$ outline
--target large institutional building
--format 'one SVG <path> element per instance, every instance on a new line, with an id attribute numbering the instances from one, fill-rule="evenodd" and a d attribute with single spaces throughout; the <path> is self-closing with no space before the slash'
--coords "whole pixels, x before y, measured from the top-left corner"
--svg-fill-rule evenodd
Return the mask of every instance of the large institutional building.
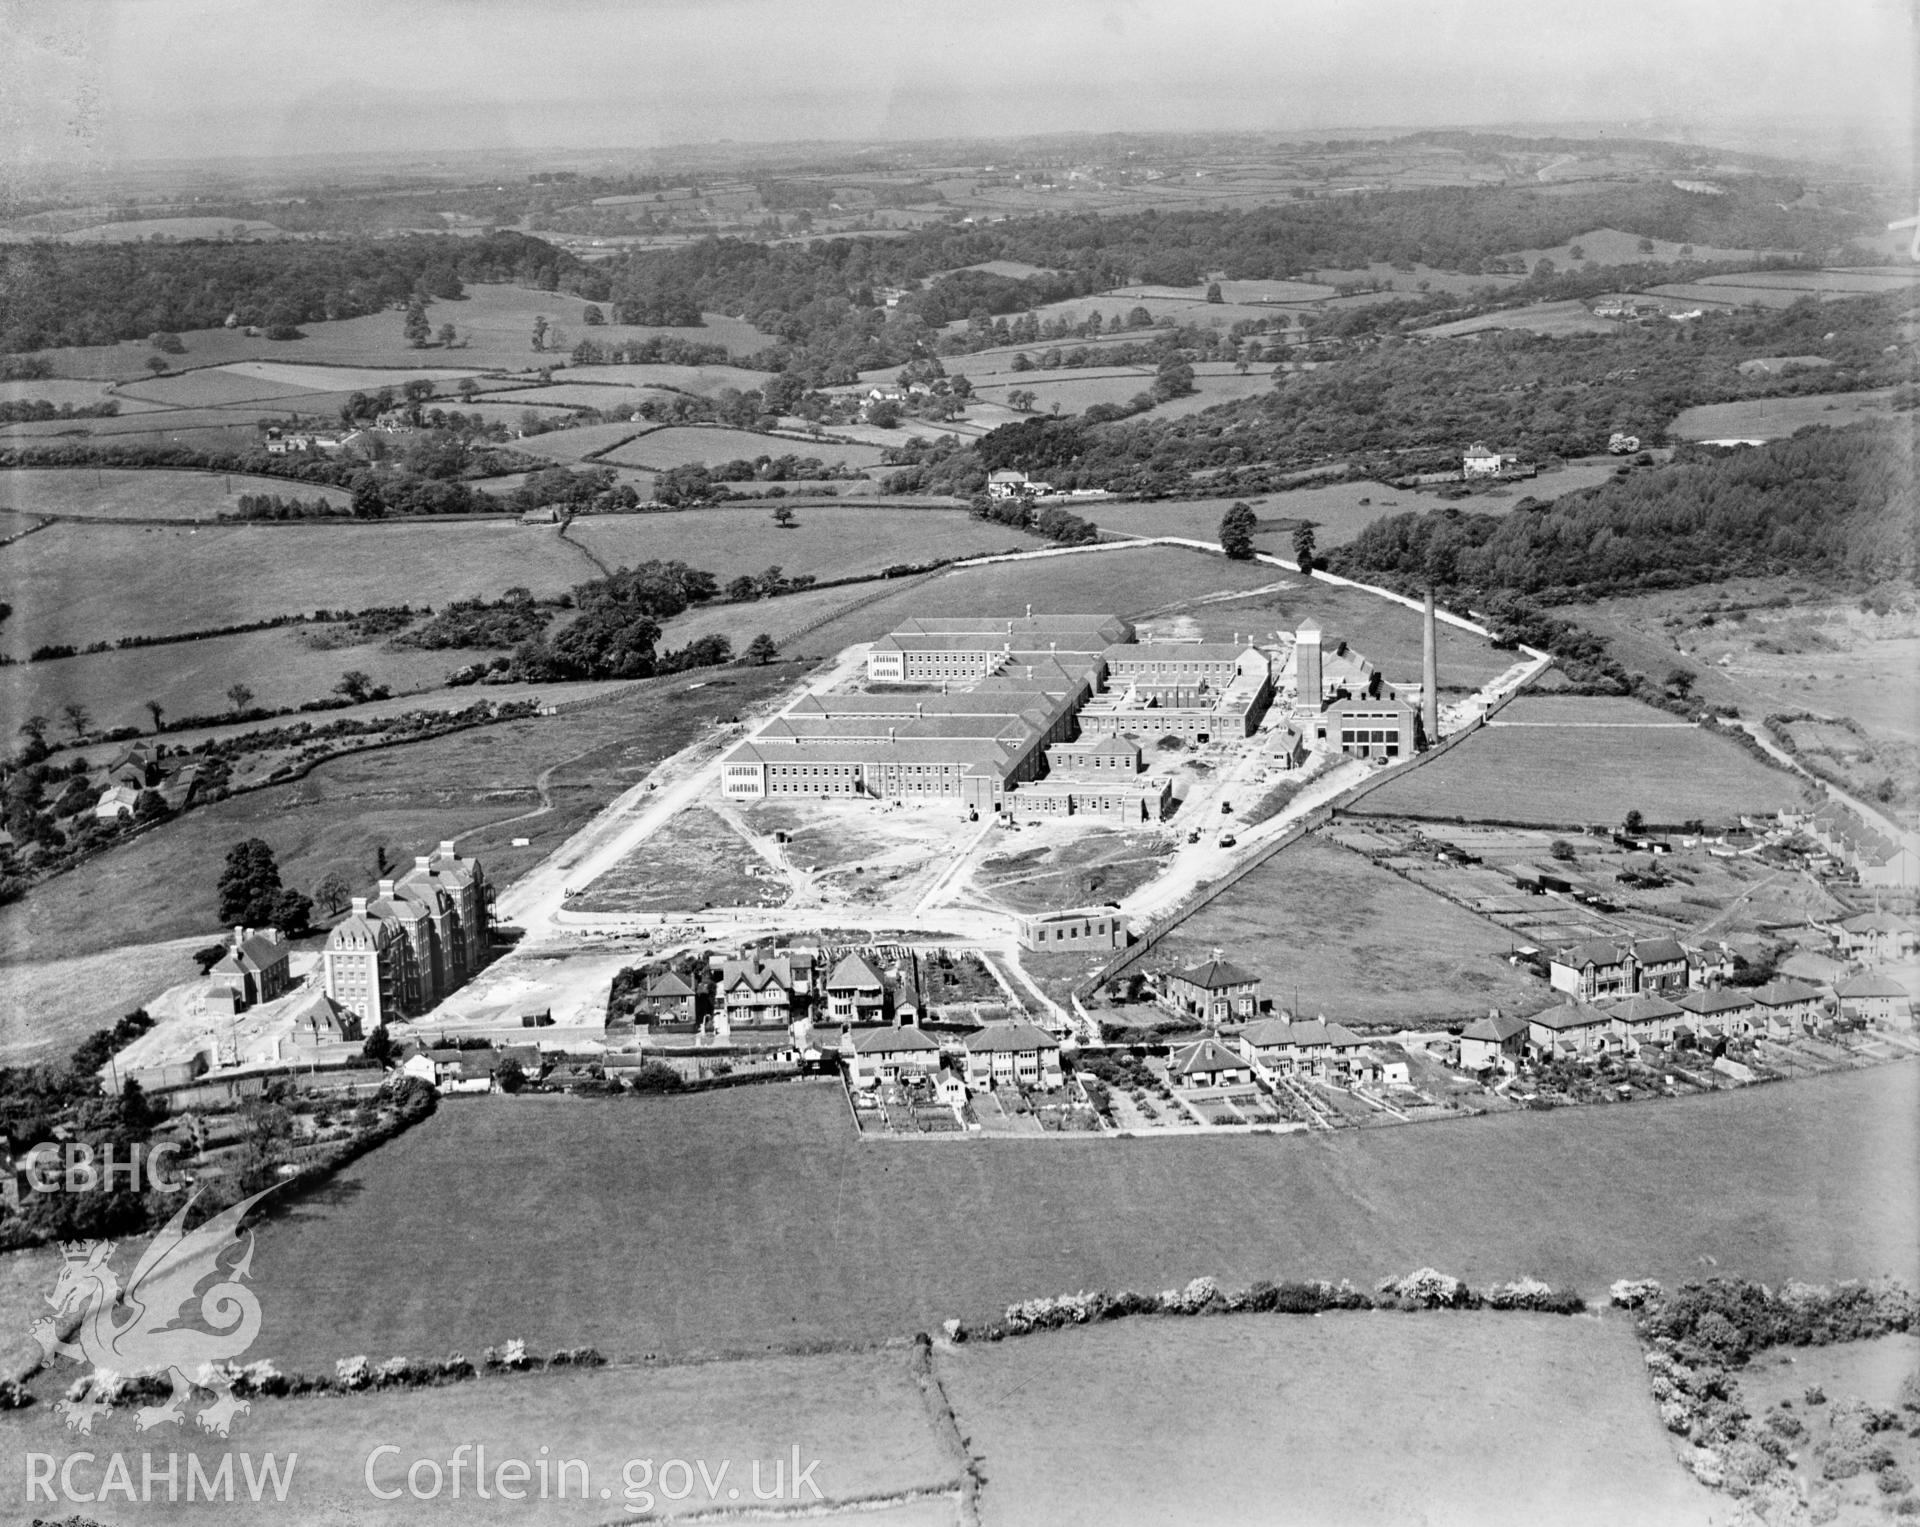
<path id="1" fill-rule="evenodd" d="M 1164 774 L 1146 776 L 1142 750 L 1170 737 L 1190 745 L 1254 735 L 1284 678 L 1291 678 L 1299 744 L 1388 762 L 1411 756 L 1434 733 L 1434 723 L 1344 643 L 1324 653 L 1318 624 L 1301 624 L 1289 666 L 1280 671 L 1249 634 L 1227 642 L 1136 641 L 1131 626 L 1112 615 L 1034 615 L 1030 606 L 1023 617 L 915 618 L 874 643 L 867 656 L 864 692 L 806 695 L 724 758 L 721 789 L 728 798 L 746 801 L 787 797 L 891 799 L 949 798 L 970 810 L 1092 815 L 1124 823 L 1157 822 L 1172 809 L 1172 783 Z M 1431 613 L 1428 665 L 1422 697 L 1432 712 Z"/>
<path id="2" fill-rule="evenodd" d="M 431 854 L 416 857 L 413 868 L 395 879 L 380 879 L 373 897 L 354 897 L 349 915 L 333 928 L 321 956 L 324 989 L 330 998 L 359 1017 L 366 1033 L 387 1022 L 421 1016 L 485 964 L 490 946 L 490 891 L 480 862 L 460 857 L 449 840 Z"/>

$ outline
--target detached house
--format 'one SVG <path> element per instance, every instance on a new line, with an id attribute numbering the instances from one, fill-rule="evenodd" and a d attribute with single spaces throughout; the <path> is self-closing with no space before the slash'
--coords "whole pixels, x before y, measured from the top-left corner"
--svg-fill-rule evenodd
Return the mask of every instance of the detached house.
<path id="1" fill-rule="evenodd" d="M 657 1030 L 664 1028 L 691 1031 L 698 1022 L 697 995 L 692 985 L 671 970 L 649 974 L 643 985 L 636 1016 L 645 1015 L 649 1028 Z"/>
<path id="2" fill-rule="evenodd" d="M 728 1027 L 784 1027 L 790 1020 L 796 1000 L 803 1001 L 812 995 L 812 958 L 808 954 L 785 953 L 768 957 L 755 954 L 739 960 L 724 960 L 717 985 L 716 1001 L 722 1020 Z"/>
<path id="3" fill-rule="evenodd" d="M 1168 1076 L 1176 1089 L 1189 1091 L 1248 1084 L 1253 1080 L 1250 1062 L 1212 1037 L 1174 1048 L 1169 1057 Z"/>
<path id="4" fill-rule="evenodd" d="M 1030 1022 L 993 1024 L 964 1038 L 967 1086 L 981 1091 L 998 1085 L 1052 1089 L 1062 1086 L 1059 1041 Z"/>
<path id="5" fill-rule="evenodd" d="M 1904 919 L 1885 912 L 1876 911 L 1847 918 L 1832 929 L 1836 948 L 1847 957 L 1872 965 L 1905 959 L 1915 954 L 1917 938 L 1914 927 Z"/>
<path id="6" fill-rule="evenodd" d="M 130 785 L 116 784 L 105 790 L 97 800 L 94 810 L 95 820 L 109 822 L 130 818 L 133 814 L 139 798 L 140 791 Z"/>
<path id="7" fill-rule="evenodd" d="M 209 977 L 234 991 L 238 1009 L 275 1000 L 286 992 L 290 985 L 289 947 L 285 936 L 276 928 L 254 929 L 235 927 L 227 953 L 209 969 Z"/>
<path id="8" fill-rule="evenodd" d="M 849 954 L 836 965 L 826 981 L 827 1012 L 830 1018 L 844 1024 L 878 1023 L 885 1018 L 886 987 L 883 979 L 864 958 L 856 954 Z"/>
<path id="9" fill-rule="evenodd" d="M 1177 1012 L 1216 1024 L 1255 1016 L 1258 1010 L 1259 978 L 1227 962 L 1218 959 L 1163 977 L 1161 987 L 1163 998 Z"/>

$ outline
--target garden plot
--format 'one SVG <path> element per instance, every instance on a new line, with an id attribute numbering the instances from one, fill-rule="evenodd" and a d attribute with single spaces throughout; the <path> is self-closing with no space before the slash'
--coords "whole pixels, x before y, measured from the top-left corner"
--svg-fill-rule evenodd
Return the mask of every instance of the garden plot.
<path id="1" fill-rule="evenodd" d="M 756 853 L 719 814 L 700 805 L 682 811 L 638 845 L 614 867 L 567 900 L 569 910 L 592 913 L 658 912 L 721 907 L 782 905 L 791 889 L 783 876 Z"/>

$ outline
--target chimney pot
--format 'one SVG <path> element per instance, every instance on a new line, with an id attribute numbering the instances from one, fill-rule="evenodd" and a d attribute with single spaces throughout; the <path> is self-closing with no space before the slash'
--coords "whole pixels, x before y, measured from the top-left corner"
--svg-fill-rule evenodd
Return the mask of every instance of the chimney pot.
<path id="1" fill-rule="evenodd" d="M 431 869 L 431 857 L 426 855 L 417 855 L 414 861 L 416 870 L 425 871 Z"/>
<path id="2" fill-rule="evenodd" d="M 391 879 L 383 879 L 378 882 L 378 895 L 382 898 L 391 898 L 395 892 L 395 882 Z"/>
<path id="3" fill-rule="evenodd" d="M 364 896 L 356 896 L 351 899 L 351 911 L 353 916 L 366 916 L 368 901 Z"/>

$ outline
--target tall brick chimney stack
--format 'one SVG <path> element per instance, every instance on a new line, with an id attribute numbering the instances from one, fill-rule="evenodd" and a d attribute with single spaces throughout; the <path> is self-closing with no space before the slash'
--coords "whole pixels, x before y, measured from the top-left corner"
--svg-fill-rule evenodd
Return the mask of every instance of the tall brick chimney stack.
<path id="1" fill-rule="evenodd" d="M 1423 680 L 1422 721 L 1428 747 L 1434 745 L 1439 739 L 1437 685 L 1437 626 L 1434 593 L 1431 587 L 1426 591 L 1423 626 Z"/>

